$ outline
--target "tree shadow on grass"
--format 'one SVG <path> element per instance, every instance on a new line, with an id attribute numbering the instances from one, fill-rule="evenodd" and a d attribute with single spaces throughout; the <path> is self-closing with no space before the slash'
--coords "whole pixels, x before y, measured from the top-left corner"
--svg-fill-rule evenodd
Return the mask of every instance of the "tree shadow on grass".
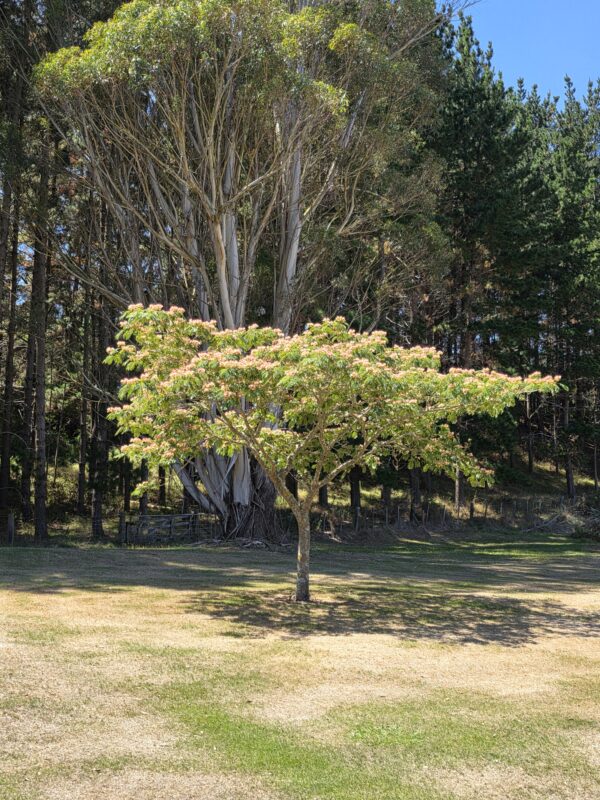
<path id="1" fill-rule="evenodd" d="M 600 613 L 580 611 L 556 602 L 530 602 L 512 597 L 490 597 L 433 585 L 384 586 L 362 581 L 359 587 L 349 586 L 347 592 L 339 592 L 308 604 L 297 604 L 286 595 L 263 592 L 244 592 L 233 594 L 203 594 L 186 604 L 187 612 L 207 614 L 236 624 L 229 635 L 240 637 L 261 637 L 276 631 L 284 637 L 299 638 L 314 635 L 387 634 L 404 640 L 487 645 L 492 644 L 513 647 L 531 643 L 543 635 L 600 637 Z"/>
<path id="2" fill-rule="evenodd" d="M 103 592 L 124 591 L 138 587 L 181 591 L 239 589 L 292 586 L 296 558 L 291 549 L 284 552 L 247 551 L 233 547 L 204 547 L 169 549 L 47 549 L 20 548 L 0 550 L 0 589 L 37 593 L 55 593 L 71 589 Z M 523 558 L 481 554 L 474 548 L 447 549 L 407 547 L 400 552 L 371 551 L 357 552 L 344 548 L 315 552 L 313 562 L 314 587 L 316 591 L 331 579 L 341 582 L 352 594 L 354 586 L 363 586 L 368 580 L 379 585 L 423 585 L 437 587 L 445 594 L 447 587 L 472 591 L 514 592 L 531 594 L 576 593 L 589 590 L 600 582 L 600 556 L 596 553 L 586 553 L 580 558 L 557 557 L 552 559 Z"/>
<path id="3" fill-rule="evenodd" d="M 183 605 L 189 611 L 232 622 L 230 636 L 264 636 L 271 632 L 287 637 L 301 637 L 313 634 L 343 635 L 355 633 L 388 634 L 404 640 L 423 640 L 516 646 L 533 642 L 543 635 L 600 637 L 600 614 L 576 610 L 556 600 L 546 600 L 548 594 L 574 595 L 596 586 L 600 577 L 600 560 L 595 552 L 582 558 L 559 558 L 544 561 L 533 558 L 482 557 L 466 547 L 455 551 L 406 547 L 402 552 L 353 552 L 341 550 L 314 553 L 314 603 L 306 605 L 289 602 L 293 581 L 294 556 L 292 552 L 249 552 L 233 548 L 202 547 L 172 550 L 4 550 L 0 555 L 0 589 L 27 593 L 52 595 L 67 591 L 118 593 L 124 606 L 134 601 L 129 592 L 138 589 L 181 592 Z M 143 603 L 153 602 L 146 594 Z"/>

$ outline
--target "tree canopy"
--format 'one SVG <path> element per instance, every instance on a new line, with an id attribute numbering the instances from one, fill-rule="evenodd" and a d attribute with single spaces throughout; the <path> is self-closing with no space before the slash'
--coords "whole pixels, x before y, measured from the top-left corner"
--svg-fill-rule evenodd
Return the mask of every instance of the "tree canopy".
<path id="1" fill-rule="evenodd" d="M 131 459 L 169 466 L 175 461 L 194 458 L 199 449 L 214 449 L 220 454 L 235 458 L 245 448 L 255 457 L 295 515 L 300 532 L 297 599 L 308 600 L 309 511 L 321 488 L 361 465 L 374 472 L 384 458 L 394 458 L 452 476 L 458 468 L 475 485 L 484 485 L 491 476 L 458 440 L 451 426 L 463 415 L 497 415 L 530 392 L 546 393 L 556 389 L 556 379 L 535 374 L 523 379 L 488 371 L 456 369 L 441 373 L 440 355 L 430 348 L 390 346 L 385 332 L 358 333 L 341 318 L 310 324 L 299 335 L 287 336 L 277 329 L 253 327 L 219 332 L 216 323 L 185 319 L 184 309 L 134 306 L 123 316 L 118 347 L 112 350 L 108 360 L 138 374 L 125 380 L 119 394 L 125 405 L 110 412 L 121 433 L 132 433 L 132 441 L 121 448 Z M 286 486 L 286 477 L 293 469 L 302 495 L 295 497 Z"/>

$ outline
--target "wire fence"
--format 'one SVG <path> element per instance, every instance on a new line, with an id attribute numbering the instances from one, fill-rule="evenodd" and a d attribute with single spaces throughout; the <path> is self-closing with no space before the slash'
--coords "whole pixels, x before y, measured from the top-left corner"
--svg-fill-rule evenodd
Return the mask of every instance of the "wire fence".
<path id="1" fill-rule="evenodd" d="M 355 540 L 362 534 L 381 532 L 393 533 L 419 529 L 440 531 L 467 528 L 511 529 L 525 531 L 546 527 L 553 523 L 580 517 L 589 526 L 600 520 L 600 497 L 595 493 L 591 495 L 580 495 L 576 500 L 565 497 L 534 496 L 524 497 L 474 496 L 466 499 L 457 507 L 442 496 L 425 497 L 422 503 L 412 505 L 408 496 L 386 502 L 369 497 L 359 506 L 354 507 L 338 502 L 315 507 L 311 515 L 312 532 L 326 536 Z M 120 515 L 114 538 L 124 546 L 154 546 L 223 541 L 226 537 L 222 522 L 216 514 L 194 509 L 187 513 L 181 513 L 181 509 L 174 508 L 147 515 Z M 278 505 L 275 511 L 273 530 L 263 532 L 264 541 L 278 544 L 293 541 L 296 535 L 296 525 L 291 510 Z M 13 513 L 0 517 L 0 545 L 17 545 L 27 542 Z M 242 535 L 239 539 L 250 542 L 250 538 Z"/>
<path id="2" fill-rule="evenodd" d="M 385 503 L 374 501 L 359 507 L 345 507 L 335 506 L 317 509 L 312 516 L 312 527 L 314 531 L 351 537 L 362 532 L 380 530 L 397 531 L 420 528 L 447 530 L 465 527 L 495 527 L 527 530 L 542 526 L 567 515 L 584 515 L 591 506 L 600 508 L 600 498 L 583 496 L 576 499 L 565 497 L 546 497 L 532 496 L 515 498 L 505 497 L 474 497 L 456 507 L 440 498 L 429 499 L 418 505 L 411 505 L 406 502 Z M 282 516 L 283 527 L 289 528 L 289 513 Z"/>

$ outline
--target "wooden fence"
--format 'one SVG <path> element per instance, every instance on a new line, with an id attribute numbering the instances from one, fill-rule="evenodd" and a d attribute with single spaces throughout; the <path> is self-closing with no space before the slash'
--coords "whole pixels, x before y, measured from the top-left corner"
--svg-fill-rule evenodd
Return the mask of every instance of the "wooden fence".
<path id="1" fill-rule="evenodd" d="M 214 537 L 217 530 L 216 518 L 198 513 L 186 514 L 162 514 L 142 515 L 132 520 L 127 519 L 125 515 L 121 514 L 119 520 L 119 538 L 121 543 L 127 545 L 154 545 L 191 542 Z"/>

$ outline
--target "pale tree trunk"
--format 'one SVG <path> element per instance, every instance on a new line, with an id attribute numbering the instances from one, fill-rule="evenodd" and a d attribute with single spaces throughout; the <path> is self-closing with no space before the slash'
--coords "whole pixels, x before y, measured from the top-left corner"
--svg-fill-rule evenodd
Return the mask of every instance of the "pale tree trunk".
<path id="1" fill-rule="evenodd" d="M 310 599 L 310 589 L 309 585 L 310 571 L 310 544 L 311 540 L 310 525 L 310 512 L 308 508 L 303 508 L 295 513 L 298 530 L 297 573 L 295 599 L 298 602 L 308 602 Z"/>
<path id="2" fill-rule="evenodd" d="M 236 457 L 232 470 L 228 464 L 228 472 L 225 487 L 227 493 L 225 499 L 224 533 L 227 538 L 233 538 L 240 535 L 260 539 L 275 539 L 278 531 L 274 508 L 276 496 L 274 487 L 260 466 L 251 459 L 246 449 Z"/>
<path id="3" fill-rule="evenodd" d="M 280 250 L 280 260 L 274 302 L 274 325 L 285 332 L 289 332 L 291 321 L 294 284 L 296 280 L 299 248 L 302 229 L 301 193 L 302 187 L 302 157 L 299 145 L 293 155 L 291 164 L 287 178 L 286 193 L 286 198 L 282 215 L 282 226 Z"/>
<path id="4" fill-rule="evenodd" d="M 279 533 L 275 510 L 276 493 L 273 485 L 260 466 L 244 451 L 230 460 L 211 451 L 198 457 L 187 468 L 179 462 L 174 462 L 173 468 L 183 485 L 186 494 L 205 511 L 215 513 L 220 517 L 224 536 L 229 539 L 240 535 L 261 539 L 276 539 Z M 202 485 L 204 492 L 196 485 L 196 475 Z"/>

